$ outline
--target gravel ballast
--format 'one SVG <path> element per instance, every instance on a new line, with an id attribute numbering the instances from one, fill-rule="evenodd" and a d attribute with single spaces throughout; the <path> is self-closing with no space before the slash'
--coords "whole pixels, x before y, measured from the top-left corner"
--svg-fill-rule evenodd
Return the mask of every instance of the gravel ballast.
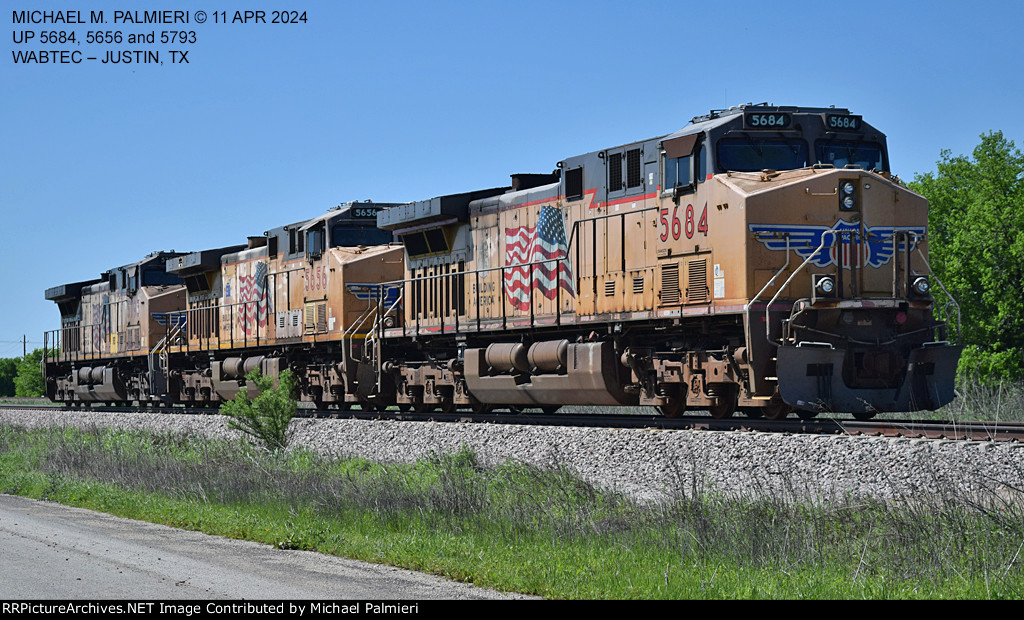
<path id="1" fill-rule="evenodd" d="M 846 496 L 888 498 L 943 493 L 1001 493 L 1024 488 L 1024 445 L 1007 443 L 772 433 L 582 428 L 514 425 L 378 421 L 343 419 L 298 419 L 293 422 L 293 442 L 324 455 L 361 457 L 381 463 L 410 462 L 426 457 L 469 449 L 483 465 L 498 465 L 511 460 L 543 467 L 562 467 L 603 488 L 620 491 L 640 500 L 655 501 L 696 490 L 751 496 L 764 492 L 822 499 Z M 0 422 L 29 428 L 54 425 L 95 426 L 192 434 L 217 438 L 238 437 L 221 415 L 69 412 L 0 409 Z"/>

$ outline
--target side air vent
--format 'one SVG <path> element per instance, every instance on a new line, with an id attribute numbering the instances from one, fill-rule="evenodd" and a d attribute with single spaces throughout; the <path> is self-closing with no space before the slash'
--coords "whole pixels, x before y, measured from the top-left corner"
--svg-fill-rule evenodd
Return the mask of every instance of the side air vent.
<path id="1" fill-rule="evenodd" d="M 622 153 L 613 153 L 608 155 L 608 191 L 617 191 L 622 189 Z"/>
<path id="2" fill-rule="evenodd" d="M 305 334 L 319 333 L 323 333 L 327 331 L 327 306 L 326 302 L 312 302 L 304 304 L 304 328 Z"/>
<path id="3" fill-rule="evenodd" d="M 662 264 L 661 275 L 661 302 L 663 305 L 676 304 L 680 303 L 681 294 L 679 276 L 679 263 L 670 263 L 668 264 Z"/>
<path id="4" fill-rule="evenodd" d="M 686 296 L 687 302 L 703 302 L 708 300 L 709 296 L 709 291 L 707 285 L 707 259 L 699 259 L 688 262 L 688 285 L 686 291 Z"/>
<path id="5" fill-rule="evenodd" d="M 581 199 L 584 194 L 584 189 L 583 168 L 581 167 L 565 171 L 565 194 L 566 200 L 572 200 Z"/>
<path id="6" fill-rule="evenodd" d="M 640 167 L 640 149 L 627 150 L 627 185 L 630 189 L 642 185 L 642 179 Z"/>

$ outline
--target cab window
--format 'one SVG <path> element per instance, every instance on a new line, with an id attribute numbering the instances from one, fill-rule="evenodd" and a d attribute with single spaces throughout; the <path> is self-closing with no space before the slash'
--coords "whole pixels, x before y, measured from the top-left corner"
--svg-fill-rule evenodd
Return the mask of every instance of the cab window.
<path id="1" fill-rule="evenodd" d="M 672 158 L 666 157 L 665 162 L 665 189 L 688 186 L 693 183 L 692 166 L 692 156 L 688 155 L 683 157 Z"/>
<path id="2" fill-rule="evenodd" d="M 718 169 L 724 171 L 750 172 L 764 170 L 790 170 L 808 167 L 808 145 L 801 139 L 767 139 L 739 138 L 720 140 L 717 145 L 717 155 Z"/>
<path id="3" fill-rule="evenodd" d="M 833 140 L 819 141 L 815 144 L 818 163 L 832 165 L 838 168 L 842 168 L 848 165 L 855 165 L 867 170 L 875 169 L 884 170 L 883 151 L 881 145 L 873 143 Z"/>
<path id="4" fill-rule="evenodd" d="M 706 169 L 702 134 L 690 134 L 667 140 L 662 144 L 664 155 L 664 189 L 670 191 L 691 187 L 704 180 Z"/>
<path id="5" fill-rule="evenodd" d="M 331 247 L 353 247 L 363 245 L 368 246 L 385 245 L 392 242 L 392 232 L 371 227 L 357 227 L 342 225 L 334 225 L 331 230 Z"/>

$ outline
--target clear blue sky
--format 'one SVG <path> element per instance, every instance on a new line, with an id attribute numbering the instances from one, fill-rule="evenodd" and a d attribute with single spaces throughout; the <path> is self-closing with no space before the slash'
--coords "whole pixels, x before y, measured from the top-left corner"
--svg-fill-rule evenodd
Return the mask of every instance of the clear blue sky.
<path id="1" fill-rule="evenodd" d="M 933 170 L 942 150 L 969 155 L 983 132 L 1001 130 L 1019 146 L 1024 142 L 1024 3 L 1016 1 L 939 2 L 647 1 L 447 2 L 141 0 L 54 2 L 35 0 L 1 0 L 5 44 L 0 61 L 0 357 L 20 355 L 22 334 L 39 347 L 43 331 L 59 327 L 57 306 L 42 297 L 46 287 L 83 280 L 157 250 L 197 250 L 234 244 L 275 226 L 307 218 L 346 200 L 406 201 L 506 184 L 511 172 L 550 172 L 562 158 L 678 130 L 697 114 L 746 102 L 845 107 L 887 133 L 893 170 L 905 179 Z M 103 12 L 109 21 L 117 9 L 203 11 L 210 16 L 204 24 L 14 24 L 13 11 L 69 9 Z M 157 50 L 165 64 L 15 64 L 11 52 L 51 49 L 104 57 L 106 50 Z M 127 34 L 177 29 L 196 32 L 195 44 L 87 44 L 87 31 L 100 28 Z M 306 12 L 307 24 L 214 24 L 214 11 L 272 10 L 283 6 Z M 76 31 L 76 44 L 40 44 L 41 30 Z M 189 64 L 170 64 L 170 49 L 188 50 Z M 30 43 L 15 43 L 22 30 L 36 31 Z"/>

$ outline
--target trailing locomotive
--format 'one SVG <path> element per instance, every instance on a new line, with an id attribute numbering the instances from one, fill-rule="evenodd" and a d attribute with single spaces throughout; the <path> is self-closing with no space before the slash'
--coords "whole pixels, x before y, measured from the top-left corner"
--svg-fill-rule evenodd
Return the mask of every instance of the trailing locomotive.
<path id="1" fill-rule="evenodd" d="M 936 320 L 927 255 L 927 202 L 890 175 L 885 135 L 845 109 L 778 107 L 761 104 L 711 112 L 678 132 L 564 159 L 551 174 L 516 174 L 508 186 L 401 204 L 348 206 L 375 211 L 377 228 L 366 226 L 358 245 L 336 239 L 340 213 L 269 231 L 243 249 L 229 248 L 169 258 L 166 272 L 184 278 L 188 305 L 167 314 L 164 342 L 149 341 L 147 380 L 120 377 L 139 398 L 214 403 L 237 394 L 252 367 L 274 375 L 287 366 L 298 374 L 304 399 L 326 404 L 428 409 L 557 408 L 562 405 L 653 405 L 670 417 L 698 408 L 722 418 L 739 409 L 750 416 L 783 417 L 794 409 L 803 417 L 834 410 L 868 418 L 876 412 L 934 409 L 950 401 L 960 348 L 949 342 L 946 320 Z M 47 358 L 47 376 L 57 400 L 82 400 L 72 379 L 97 365 L 87 359 L 69 359 L 63 346 L 58 360 Z"/>

